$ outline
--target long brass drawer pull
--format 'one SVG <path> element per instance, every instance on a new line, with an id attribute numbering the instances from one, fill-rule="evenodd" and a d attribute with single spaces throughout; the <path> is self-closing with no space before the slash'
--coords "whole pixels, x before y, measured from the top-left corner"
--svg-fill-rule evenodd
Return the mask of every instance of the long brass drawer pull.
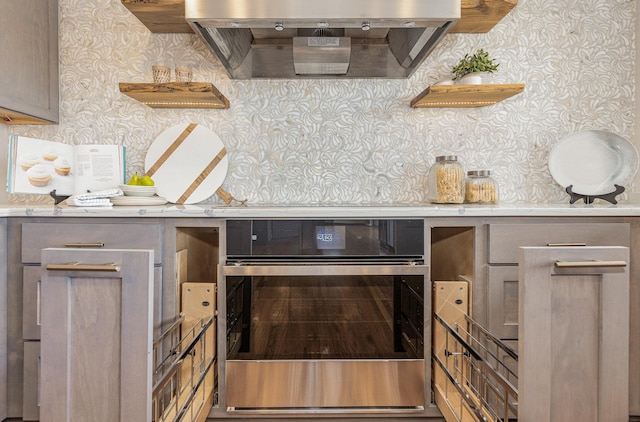
<path id="1" fill-rule="evenodd" d="M 556 261 L 554 265 L 557 268 L 586 268 L 609 267 L 626 267 L 627 263 L 624 261 L 604 261 L 594 260 L 592 261 L 580 261 L 576 262 L 568 261 Z"/>
<path id="2" fill-rule="evenodd" d="M 100 248 L 105 246 L 106 245 L 102 242 L 97 242 L 93 243 L 68 243 L 64 244 L 65 247 L 72 248 Z"/>
<path id="3" fill-rule="evenodd" d="M 587 244 L 582 242 L 565 242 L 563 243 L 548 243 L 547 246 L 552 247 L 563 247 L 582 246 L 587 246 Z"/>
<path id="4" fill-rule="evenodd" d="M 100 264 L 83 264 L 76 262 L 70 262 L 72 263 L 60 264 L 48 264 L 46 268 L 48 270 L 57 271 L 55 270 L 66 271 L 101 271 L 116 272 L 120 271 L 120 267 L 116 263 Z"/>

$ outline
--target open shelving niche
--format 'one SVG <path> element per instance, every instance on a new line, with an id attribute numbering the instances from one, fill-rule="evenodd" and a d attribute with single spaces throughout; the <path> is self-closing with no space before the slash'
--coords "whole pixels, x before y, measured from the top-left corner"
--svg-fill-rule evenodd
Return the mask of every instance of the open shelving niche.
<path id="1" fill-rule="evenodd" d="M 211 84 L 200 91 L 194 87 L 188 90 L 175 84 L 121 84 L 119 88 L 121 92 L 152 107 L 161 108 L 229 108 L 229 101 Z M 411 102 L 411 107 L 417 108 L 432 107 L 478 107 L 491 105 L 524 91 L 524 85 L 520 84 L 493 85 L 457 86 L 429 86 Z M 133 14 L 153 33 L 194 33 L 186 21 L 184 0 L 157 0 L 150 2 L 143 0 L 121 0 L 123 5 Z M 487 33 L 518 4 L 518 0 L 487 0 L 480 2 L 473 0 L 461 0 L 461 20 L 451 29 L 450 33 Z"/>

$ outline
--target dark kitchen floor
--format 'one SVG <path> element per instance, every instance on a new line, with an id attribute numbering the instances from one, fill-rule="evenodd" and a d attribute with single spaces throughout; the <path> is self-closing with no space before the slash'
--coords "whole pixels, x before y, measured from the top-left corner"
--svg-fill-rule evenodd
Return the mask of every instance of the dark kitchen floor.
<path id="1" fill-rule="evenodd" d="M 335 278 L 336 277 L 298 277 L 254 278 L 251 338 L 251 352 L 238 354 L 237 359 L 308 359 L 391 358 L 406 357 L 405 353 L 396 353 L 393 349 L 392 316 L 392 277 L 369 277 L 355 276 Z"/>

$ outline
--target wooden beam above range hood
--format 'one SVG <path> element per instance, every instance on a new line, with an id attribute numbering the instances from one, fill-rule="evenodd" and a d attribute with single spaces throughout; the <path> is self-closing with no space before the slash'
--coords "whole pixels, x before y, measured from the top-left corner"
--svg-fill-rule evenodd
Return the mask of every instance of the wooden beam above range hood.
<path id="1" fill-rule="evenodd" d="M 462 0 L 461 19 L 448 33 L 484 33 L 488 32 L 517 5 L 518 0 Z"/>
<path id="2" fill-rule="evenodd" d="M 185 20 L 185 0 L 156 0 L 152 2 L 148 0 L 121 0 L 123 5 L 133 14 L 153 33 L 194 33 Z M 455 33 L 482 33 L 490 31 L 493 27 L 517 5 L 517 0 L 462 0 L 461 20 L 454 26 L 450 32 Z"/>

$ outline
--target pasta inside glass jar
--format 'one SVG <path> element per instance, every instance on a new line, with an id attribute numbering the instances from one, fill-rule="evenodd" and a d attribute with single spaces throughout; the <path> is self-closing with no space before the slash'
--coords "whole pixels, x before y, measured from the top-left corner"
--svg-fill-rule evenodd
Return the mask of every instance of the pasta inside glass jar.
<path id="1" fill-rule="evenodd" d="M 465 185 L 465 201 L 468 203 L 474 203 L 497 204 L 499 199 L 498 187 L 494 179 L 490 178 L 490 170 L 477 170 L 467 172 L 467 177 Z"/>
<path id="2" fill-rule="evenodd" d="M 464 170 L 461 164 L 457 160 L 457 156 L 440 156 L 436 157 L 436 163 L 432 166 L 429 177 L 430 183 L 429 189 L 430 195 L 430 201 L 434 203 L 449 203 L 454 204 L 463 203 L 465 198 L 464 190 L 465 186 Z"/>

